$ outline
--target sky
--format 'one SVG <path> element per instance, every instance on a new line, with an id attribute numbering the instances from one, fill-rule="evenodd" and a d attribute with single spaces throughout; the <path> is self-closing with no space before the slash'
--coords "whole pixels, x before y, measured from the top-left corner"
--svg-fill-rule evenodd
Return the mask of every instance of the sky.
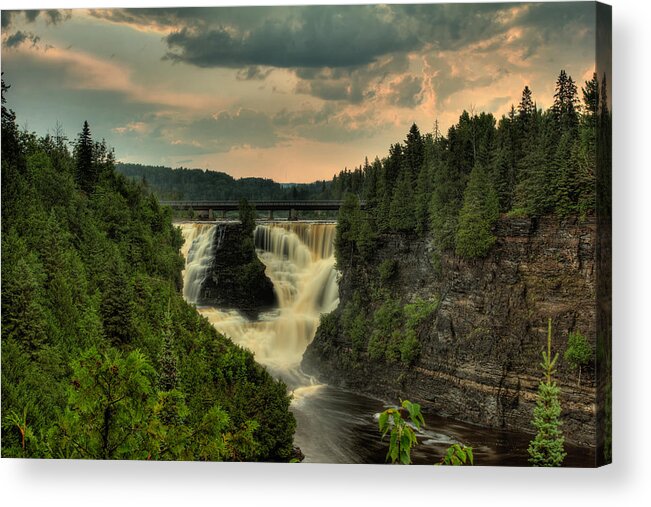
<path id="1" fill-rule="evenodd" d="M 53 133 L 59 124 L 72 140 L 88 119 L 94 139 L 105 138 L 119 161 L 223 171 L 237 177 L 259 176 L 282 182 L 306 182 L 330 178 L 337 172 L 387 154 L 390 144 L 404 140 L 412 122 L 424 132 L 432 132 L 437 121 L 443 132 L 456 121 L 463 110 L 492 112 L 498 118 L 519 101 L 523 87 L 528 84 L 539 107 L 548 108 L 553 99 L 555 79 L 562 68 L 581 86 L 595 71 L 595 4 L 591 2 L 559 3 L 423 4 L 256 7 L 101 9 L 2 11 L 2 77 L 10 86 L 7 105 L 16 111 L 19 125 L 40 134 Z"/>

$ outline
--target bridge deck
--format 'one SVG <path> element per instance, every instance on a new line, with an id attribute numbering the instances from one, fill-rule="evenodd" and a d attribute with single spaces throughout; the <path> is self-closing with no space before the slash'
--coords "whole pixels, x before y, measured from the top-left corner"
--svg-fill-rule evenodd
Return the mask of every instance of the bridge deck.
<path id="1" fill-rule="evenodd" d="M 258 210 L 272 211 L 307 210 L 339 210 L 344 201 L 340 200 L 327 200 L 317 201 L 249 201 L 249 204 Z M 215 211 L 236 211 L 239 207 L 239 201 L 161 201 L 160 204 L 164 206 L 169 206 L 174 209 L 183 210 L 187 210 L 191 208 L 196 211 L 214 210 Z M 364 208 L 365 202 L 361 201 L 360 204 Z"/>

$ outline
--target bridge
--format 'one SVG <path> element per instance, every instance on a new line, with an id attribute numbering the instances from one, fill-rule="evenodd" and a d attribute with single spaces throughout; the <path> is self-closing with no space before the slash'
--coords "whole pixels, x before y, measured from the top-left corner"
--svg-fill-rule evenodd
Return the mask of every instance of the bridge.
<path id="1" fill-rule="evenodd" d="M 344 201 L 342 200 L 287 200 L 283 201 L 268 200 L 264 201 L 248 201 L 250 205 L 258 211 L 269 211 L 269 219 L 273 219 L 273 211 L 288 211 L 290 219 L 296 218 L 298 211 L 338 211 Z M 222 216 L 229 211 L 237 211 L 239 208 L 239 201 L 233 200 L 226 201 L 160 201 L 161 206 L 168 206 L 176 210 L 190 210 L 207 213 L 209 218 L 212 218 L 215 211 L 221 212 Z M 365 202 L 360 200 L 360 206 L 365 207 Z"/>

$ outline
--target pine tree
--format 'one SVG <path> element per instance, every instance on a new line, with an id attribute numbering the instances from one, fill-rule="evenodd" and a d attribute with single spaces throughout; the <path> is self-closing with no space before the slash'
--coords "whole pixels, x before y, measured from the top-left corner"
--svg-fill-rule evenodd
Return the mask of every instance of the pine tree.
<path id="1" fill-rule="evenodd" d="M 97 176 L 93 162 L 93 153 L 94 147 L 88 122 L 84 121 L 82 130 L 78 137 L 75 148 L 76 164 L 76 180 L 81 189 L 88 194 L 92 193 L 97 181 Z"/>
<path id="2" fill-rule="evenodd" d="M 359 201 L 356 195 L 348 193 L 344 197 L 344 201 L 340 207 L 337 220 L 335 240 L 335 252 L 336 262 L 340 269 L 348 262 L 352 262 L 354 252 L 356 235 L 360 211 Z"/>
<path id="3" fill-rule="evenodd" d="M 178 367 L 178 357 L 174 350 L 174 333 L 169 301 L 168 306 L 163 319 L 162 328 L 162 349 L 159 358 L 159 378 L 158 385 L 160 390 L 165 391 L 171 391 L 177 387 L 178 381 L 177 377 Z"/>
<path id="4" fill-rule="evenodd" d="M 424 163 L 418 176 L 416 191 L 416 202 L 415 206 L 416 220 L 416 232 L 420 235 L 424 234 L 429 228 L 429 211 L 432 189 L 432 185 L 430 167 L 428 163 Z"/>
<path id="5" fill-rule="evenodd" d="M 560 429 L 562 424 L 560 420 L 561 408 L 559 398 L 560 390 L 552 379 L 552 376 L 555 372 L 555 367 L 559 354 L 551 355 L 551 344 L 552 326 L 550 317 L 548 321 L 547 351 L 542 353 L 543 361 L 540 365 L 545 374 L 545 380 L 539 383 L 538 394 L 534 415 L 533 424 L 537 431 L 535 438 L 531 441 L 528 450 L 530 456 L 529 461 L 533 466 L 553 467 L 561 465 L 566 455 L 564 448 L 564 438 Z"/>
<path id="6" fill-rule="evenodd" d="M 243 235 L 247 236 L 251 236 L 255 230 L 256 224 L 255 222 L 256 218 L 256 211 L 254 207 L 250 205 L 247 199 L 244 198 L 240 200 L 238 209 L 239 215 L 239 219 L 242 225 L 242 231 Z"/>
<path id="7" fill-rule="evenodd" d="M 399 232 L 413 232 L 416 228 L 416 222 L 414 198 L 410 172 L 405 169 L 394 191 L 389 214 L 389 223 L 391 230 Z"/>
<path id="8" fill-rule="evenodd" d="M 565 70 L 561 70 L 556 83 L 556 88 L 553 105 L 551 109 L 560 132 L 569 132 L 576 133 L 576 129 L 578 125 L 578 119 L 577 106 L 578 98 L 576 85 L 571 77 L 566 74 Z"/>
<path id="9" fill-rule="evenodd" d="M 413 179 L 415 180 L 421 169 L 424 158 L 424 142 L 418 127 L 414 122 L 411 127 L 405 141 L 404 154 L 405 163 L 408 168 Z"/>
<path id="10" fill-rule="evenodd" d="M 564 358 L 574 369 L 578 370 L 578 376 L 577 385 L 580 385 L 581 381 L 581 375 L 582 367 L 588 365 L 593 355 L 592 349 L 586 337 L 582 334 L 578 332 L 571 332 L 568 337 L 568 341 L 567 348 L 564 354 Z"/>
<path id="11" fill-rule="evenodd" d="M 485 256 L 497 239 L 492 230 L 494 223 L 499 217 L 499 201 L 490 179 L 484 168 L 481 164 L 477 164 L 471 173 L 469 182 L 465 192 L 463 204 L 459 216 L 459 226 L 456 237 L 456 251 L 458 255 L 471 258 Z"/>
<path id="12" fill-rule="evenodd" d="M 106 336 L 111 339 L 114 343 L 119 344 L 129 343 L 131 339 L 133 311 L 132 306 L 132 292 L 124 269 L 117 258 L 111 256 L 107 268 L 108 272 L 103 284 L 100 311 Z"/>

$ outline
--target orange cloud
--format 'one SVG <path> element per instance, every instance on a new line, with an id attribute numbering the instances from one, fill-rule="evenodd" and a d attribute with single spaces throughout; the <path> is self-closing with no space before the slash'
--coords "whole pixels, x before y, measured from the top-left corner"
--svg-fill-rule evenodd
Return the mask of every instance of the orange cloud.
<path id="1" fill-rule="evenodd" d="M 193 94 L 166 90 L 162 88 L 147 87 L 134 82 L 131 69 L 114 61 L 98 57 L 82 51 L 52 47 L 42 50 L 33 46 L 23 45 L 6 57 L 31 58 L 36 60 L 45 65 L 51 65 L 66 69 L 66 85 L 72 89 L 81 90 L 100 90 L 124 93 L 131 101 L 199 111 L 219 109 L 226 107 L 234 101 L 212 95 Z"/>

